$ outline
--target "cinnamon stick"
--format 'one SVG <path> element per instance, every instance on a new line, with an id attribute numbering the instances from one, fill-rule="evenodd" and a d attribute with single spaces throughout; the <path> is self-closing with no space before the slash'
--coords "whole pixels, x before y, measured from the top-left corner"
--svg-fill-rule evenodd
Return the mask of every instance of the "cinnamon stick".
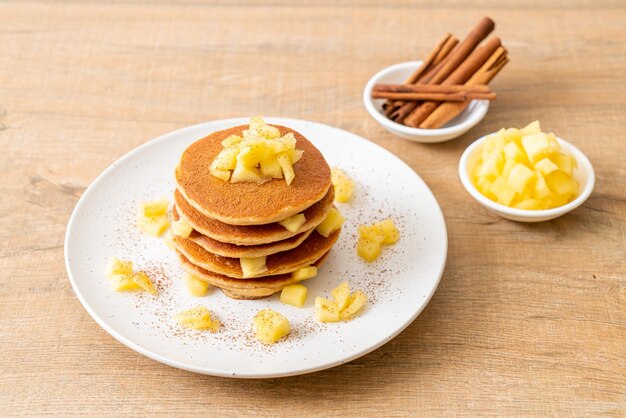
<path id="1" fill-rule="evenodd" d="M 439 80 L 443 85 L 452 84 L 462 84 L 469 80 L 473 75 L 489 58 L 500 46 L 501 42 L 499 38 L 495 37 L 490 39 L 482 46 L 476 49 L 448 76 L 442 81 L 438 73 L 432 80 Z M 408 126 L 417 127 L 435 110 L 439 103 L 431 101 L 422 104 L 414 110 L 405 118 L 404 123 Z"/>
<path id="2" fill-rule="evenodd" d="M 449 76 L 471 53 L 495 28 L 495 23 L 489 17 L 484 17 L 470 32 L 464 40 L 452 51 L 448 55 L 441 63 L 430 72 L 425 75 L 423 79 L 423 84 L 439 84 Z M 393 112 L 388 116 L 400 123 L 404 123 L 406 117 L 410 114 L 414 113 L 417 105 L 414 101 L 405 104 Z"/>
<path id="3" fill-rule="evenodd" d="M 443 60 L 457 44 L 459 42 L 457 38 L 451 34 L 449 32 L 435 47 L 429 54 L 419 67 L 409 76 L 405 82 L 405 84 L 413 84 L 419 81 L 425 73 L 429 71 Z M 396 102 L 389 100 L 382 105 L 386 115 L 388 116 L 395 110 L 404 104 L 403 102 Z"/>
<path id="4" fill-rule="evenodd" d="M 466 84 L 445 85 L 429 85 L 415 84 L 411 85 L 401 84 L 375 84 L 371 92 L 409 93 L 454 93 L 461 92 L 484 93 L 491 93 L 491 89 L 486 85 L 470 85 Z"/>
<path id="5" fill-rule="evenodd" d="M 462 102 L 470 100 L 494 100 L 496 97 L 496 93 L 466 92 L 454 92 L 450 93 L 445 92 L 441 93 L 431 92 L 415 93 L 411 92 L 407 93 L 381 92 L 372 92 L 372 98 L 377 99 L 401 100 L 406 102 L 411 101 L 419 101 L 446 102 L 450 101 L 455 102 Z"/>
<path id="6" fill-rule="evenodd" d="M 507 52 L 505 48 L 499 47 L 478 71 L 466 82 L 466 86 L 480 85 L 489 83 L 508 62 Z M 443 126 L 466 109 L 470 102 L 457 102 L 453 103 L 449 102 L 440 104 L 418 127 L 428 129 L 435 129 Z"/>

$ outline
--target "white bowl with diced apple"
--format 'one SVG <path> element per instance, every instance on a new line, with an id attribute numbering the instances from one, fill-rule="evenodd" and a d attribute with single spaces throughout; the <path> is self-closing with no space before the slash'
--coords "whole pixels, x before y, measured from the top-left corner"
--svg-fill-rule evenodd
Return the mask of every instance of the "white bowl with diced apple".
<path id="1" fill-rule="evenodd" d="M 487 209 L 507 219 L 520 222 L 540 222 L 550 220 L 566 214 L 584 203 L 590 195 L 595 185 L 595 175 L 591 162 L 580 150 L 568 142 L 558 137 L 554 137 L 560 146 L 562 152 L 570 155 L 576 160 L 570 176 L 579 184 L 578 191 L 575 197 L 563 205 L 548 209 L 523 209 L 504 205 L 489 198 L 480 192 L 472 180 L 472 174 L 480 158 L 484 143 L 493 133 L 479 138 L 467 148 L 461 157 L 459 167 L 459 174 L 462 184 L 471 196 Z"/>
<path id="2" fill-rule="evenodd" d="M 375 85 L 380 83 L 387 84 L 402 84 L 415 70 L 423 61 L 409 61 L 386 67 L 374 75 L 365 86 L 363 94 L 363 100 L 367 111 L 383 128 L 395 135 L 411 141 L 423 143 L 437 143 L 447 141 L 460 136 L 480 122 L 486 114 L 489 108 L 489 100 L 473 100 L 465 110 L 441 128 L 435 129 L 425 129 L 415 128 L 398 123 L 388 118 L 384 113 L 382 107 L 385 100 L 372 98 L 372 91 Z"/>

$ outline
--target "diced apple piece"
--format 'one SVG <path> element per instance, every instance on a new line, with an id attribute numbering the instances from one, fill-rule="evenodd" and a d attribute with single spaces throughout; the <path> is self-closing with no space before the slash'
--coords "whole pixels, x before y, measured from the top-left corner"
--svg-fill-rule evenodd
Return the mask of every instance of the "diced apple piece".
<path id="1" fill-rule="evenodd" d="M 152 236 L 159 237 L 169 228 L 170 224 L 166 216 L 160 216 L 156 217 L 139 217 L 137 221 L 137 225 L 140 230 Z"/>
<path id="2" fill-rule="evenodd" d="M 231 173 L 229 170 L 225 170 L 219 169 L 212 167 L 209 168 L 209 173 L 215 177 L 216 177 L 224 181 L 229 181 L 230 177 L 231 177 Z"/>
<path id="3" fill-rule="evenodd" d="M 187 289 L 192 296 L 199 297 L 205 296 L 208 292 L 210 285 L 209 283 L 189 273 L 184 273 L 184 279 Z"/>
<path id="4" fill-rule="evenodd" d="M 213 318 L 209 310 L 203 306 L 198 306 L 179 313 L 174 317 L 177 323 L 184 327 L 197 330 L 207 330 L 214 333 L 218 331 L 221 325 L 219 320 Z"/>
<path id="5" fill-rule="evenodd" d="M 267 344 L 273 344 L 285 336 L 290 332 L 290 324 L 286 317 L 279 313 L 270 309 L 263 309 L 253 318 L 253 325 L 256 336 L 259 340 Z"/>
<path id="6" fill-rule="evenodd" d="M 493 183 L 489 191 L 494 194 L 497 198 L 497 202 L 507 206 L 511 203 L 515 196 L 515 190 L 508 184 L 507 180 L 502 177 L 498 177 Z"/>
<path id="7" fill-rule="evenodd" d="M 475 174 L 478 176 L 486 178 L 493 181 L 501 174 L 504 167 L 505 162 L 500 153 L 495 155 L 491 155 L 487 160 L 483 160 L 482 164 L 479 165 Z"/>
<path id="8" fill-rule="evenodd" d="M 309 279 L 315 277 L 317 274 L 317 268 L 314 266 L 308 266 L 299 269 L 293 272 L 292 273 L 292 279 L 296 281 L 301 281 Z"/>
<path id="9" fill-rule="evenodd" d="M 341 170 L 337 168 L 331 168 L 331 174 L 332 182 L 334 186 L 335 190 L 335 200 L 341 203 L 345 203 L 350 201 L 353 195 L 354 189 L 354 182 Z"/>
<path id="10" fill-rule="evenodd" d="M 157 217 L 166 215 L 169 205 L 169 200 L 165 197 L 159 200 L 141 202 L 139 209 L 139 216 L 151 218 L 153 217 Z"/>
<path id="11" fill-rule="evenodd" d="M 273 126 L 266 124 L 264 120 L 261 116 L 255 116 L 250 119 L 249 129 L 257 131 L 260 135 L 267 139 L 272 139 L 279 138 L 281 135 L 279 129 Z"/>
<path id="12" fill-rule="evenodd" d="M 565 154 L 560 153 L 552 157 L 556 166 L 562 171 L 569 176 L 573 176 L 573 171 L 577 166 L 577 162 L 575 158 L 571 155 Z"/>
<path id="13" fill-rule="evenodd" d="M 351 294 L 347 302 L 347 306 L 342 310 L 340 312 L 340 319 L 349 319 L 355 316 L 364 306 L 367 301 L 367 297 L 364 293 L 358 290 Z"/>
<path id="14" fill-rule="evenodd" d="M 335 301 L 339 310 L 340 311 L 344 309 L 348 304 L 350 296 L 350 287 L 348 282 L 343 282 L 331 291 L 331 295 Z"/>
<path id="15" fill-rule="evenodd" d="M 367 262 L 371 262 L 375 260 L 379 256 L 381 252 L 381 243 L 376 241 L 361 237 L 358 241 L 357 246 L 357 254 Z"/>
<path id="16" fill-rule="evenodd" d="M 501 176 L 504 178 L 508 178 L 511 171 L 518 163 L 514 161 L 510 160 L 506 160 L 503 168 Z"/>
<path id="17" fill-rule="evenodd" d="M 340 228 L 345 220 L 341 214 L 337 209 L 333 207 L 330 210 L 327 216 L 323 222 L 318 225 L 316 229 L 322 236 L 327 237 Z"/>
<path id="18" fill-rule="evenodd" d="M 230 181 L 233 183 L 242 182 L 252 182 L 259 183 L 263 181 L 263 178 L 260 174 L 258 169 L 254 167 L 248 167 L 241 164 L 237 164 L 237 165 L 232 173 Z"/>
<path id="19" fill-rule="evenodd" d="M 513 128 L 508 128 L 504 130 L 503 134 L 506 143 L 512 142 L 516 144 L 521 148 L 521 140 L 523 136 L 521 131 L 519 129 Z"/>
<path id="20" fill-rule="evenodd" d="M 386 245 L 392 245 L 396 243 L 399 239 L 400 235 L 399 231 L 392 219 L 386 219 L 372 225 L 372 229 L 376 230 L 383 234 L 384 238 L 382 243 Z"/>
<path id="21" fill-rule="evenodd" d="M 534 172 L 524 165 L 519 163 L 517 163 L 511 170 L 508 177 L 508 183 L 517 193 L 522 194 L 526 188 L 529 182 L 534 176 Z"/>
<path id="22" fill-rule="evenodd" d="M 266 256 L 261 257 L 253 258 L 241 258 L 240 263 L 244 279 L 245 278 L 250 278 L 258 275 L 268 270 L 266 264 Z"/>
<path id="23" fill-rule="evenodd" d="M 317 320 L 321 322 L 338 322 L 340 319 L 339 314 L 339 310 L 336 302 L 317 296 L 315 300 L 315 315 Z"/>
<path id="24" fill-rule="evenodd" d="M 359 236 L 365 239 L 376 242 L 381 244 L 385 241 L 385 237 L 384 232 L 380 230 L 367 225 L 359 225 L 358 228 Z"/>
<path id="25" fill-rule="evenodd" d="M 543 199 L 543 207 L 546 209 L 554 208 L 562 206 L 568 203 L 571 197 L 570 195 L 561 195 L 551 194 L 551 195 Z"/>
<path id="26" fill-rule="evenodd" d="M 242 165 L 246 167 L 256 167 L 261 161 L 266 160 L 272 156 L 272 145 L 267 141 L 259 142 L 253 143 L 248 143 L 242 147 L 236 157 L 237 165 Z"/>
<path id="27" fill-rule="evenodd" d="M 234 147 L 239 144 L 243 141 L 243 137 L 236 135 L 230 135 L 230 136 L 223 140 L 221 144 L 223 147 L 228 148 Z"/>
<path id="28" fill-rule="evenodd" d="M 295 232 L 299 230 L 306 222 L 306 218 L 304 214 L 299 214 L 286 218 L 278 222 L 282 226 L 290 232 Z"/>
<path id="29" fill-rule="evenodd" d="M 525 136 L 522 140 L 523 147 L 531 163 L 535 163 L 545 157 L 551 156 L 554 152 L 553 147 L 546 134 L 542 132 Z"/>
<path id="30" fill-rule="evenodd" d="M 190 237 L 189 236 L 193 230 L 192 226 L 187 223 L 184 219 L 180 218 L 179 220 L 173 222 L 172 226 L 172 230 L 173 234 L 184 238 Z"/>
<path id="31" fill-rule="evenodd" d="M 140 271 L 131 275 L 131 279 L 140 287 L 145 291 L 153 295 L 157 294 L 157 290 L 148 276 L 144 271 Z"/>
<path id="32" fill-rule="evenodd" d="M 304 306 L 306 300 L 307 294 L 307 289 L 304 285 L 300 284 L 292 284 L 284 287 L 281 292 L 280 299 L 281 303 L 289 304 L 298 307 Z"/>
<path id="33" fill-rule="evenodd" d="M 514 161 L 519 163 L 526 164 L 528 163 L 528 160 L 522 149 L 514 142 L 509 142 L 504 146 L 503 150 L 506 160 Z"/>
<path id="34" fill-rule="evenodd" d="M 274 157 L 268 159 L 260 161 L 260 167 L 261 173 L 264 177 L 271 178 L 283 178 L 283 175 L 281 167 L 278 163 L 277 159 Z"/>
<path id="35" fill-rule="evenodd" d="M 286 133 L 286 134 L 279 138 L 277 138 L 277 141 L 283 144 L 286 149 L 295 149 L 296 147 L 297 141 L 293 133 L 291 132 Z"/>
<path id="36" fill-rule="evenodd" d="M 292 165 L 288 155 L 286 154 L 279 154 L 277 157 L 277 161 L 280 166 L 287 184 L 290 185 L 295 177 L 295 173 Z"/>
<path id="37" fill-rule="evenodd" d="M 525 127 L 520 130 L 522 136 L 530 135 L 534 134 L 541 133 L 541 129 L 539 121 L 533 121 Z"/>
<path id="38" fill-rule="evenodd" d="M 115 274 L 109 277 L 109 282 L 113 290 L 118 291 L 129 291 L 140 290 L 141 288 L 136 282 L 132 280 L 133 273 L 129 274 Z"/>
<path id="39" fill-rule="evenodd" d="M 554 171 L 558 170 L 560 168 L 555 164 L 548 158 L 543 158 L 534 165 L 535 169 L 540 171 L 543 175 L 547 175 Z"/>
<path id="40" fill-rule="evenodd" d="M 560 171 L 556 171 L 545 177 L 546 181 L 549 187 L 555 194 L 560 195 L 568 196 L 577 194 L 578 190 L 578 183 L 570 177 L 564 173 Z"/>
<path id="41" fill-rule="evenodd" d="M 542 204 L 541 200 L 535 199 L 526 199 L 514 205 L 515 208 L 529 210 L 538 210 L 542 209 Z"/>
<path id="42" fill-rule="evenodd" d="M 288 156 L 291 163 L 293 165 L 299 161 L 302 157 L 304 153 L 304 151 L 295 149 L 285 151 L 285 152 Z"/>
<path id="43" fill-rule="evenodd" d="M 166 235 L 163 239 L 163 240 L 167 247 L 171 250 L 175 250 L 176 248 L 174 241 L 172 232 L 171 231 L 166 234 Z"/>
<path id="44" fill-rule="evenodd" d="M 536 182 L 535 180 L 534 188 L 532 196 L 537 199 L 542 199 L 552 194 L 546 182 L 544 177 L 538 170 L 535 174 Z"/>
<path id="45" fill-rule="evenodd" d="M 226 170 L 233 170 L 236 166 L 239 149 L 237 148 L 224 148 L 218 155 L 211 165 L 213 167 L 217 169 Z"/>
<path id="46" fill-rule="evenodd" d="M 110 278 L 114 275 L 132 274 L 133 266 L 133 262 L 131 261 L 121 260 L 115 257 L 110 257 L 108 261 L 107 270 L 107 277 Z"/>

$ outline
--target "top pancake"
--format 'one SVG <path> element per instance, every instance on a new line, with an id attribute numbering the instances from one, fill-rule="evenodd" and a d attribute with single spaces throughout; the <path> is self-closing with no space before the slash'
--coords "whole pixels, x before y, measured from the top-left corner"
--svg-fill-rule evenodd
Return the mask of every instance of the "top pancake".
<path id="1" fill-rule="evenodd" d="M 231 183 L 215 177 L 209 173 L 209 167 L 215 158 L 223 148 L 221 142 L 230 135 L 242 135 L 242 131 L 248 127 L 243 125 L 213 133 L 208 136 L 193 143 L 184 151 L 175 172 L 177 187 L 188 203 L 205 216 L 232 225 L 258 225 L 276 222 L 303 211 L 325 196 L 331 184 L 330 168 L 318 149 L 299 133 L 286 127 L 274 125 L 283 135 L 291 131 L 296 139 L 296 149 L 304 151 L 302 158 L 294 165 L 295 178 L 289 186 L 284 179 L 274 179 L 261 184 L 251 182 Z"/>

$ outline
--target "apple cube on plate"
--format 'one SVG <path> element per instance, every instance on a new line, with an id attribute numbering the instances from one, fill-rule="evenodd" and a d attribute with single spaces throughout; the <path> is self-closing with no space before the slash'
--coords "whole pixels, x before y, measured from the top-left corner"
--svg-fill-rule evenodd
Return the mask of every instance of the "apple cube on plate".
<path id="1" fill-rule="evenodd" d="M 358 290 L 351 294 L 348 300 L 345 308 L 340 311 L 340 319 L 350 319 L 356 315 L 364 306 L 367 301 L 367 297 L 362 291 Z"/>
<path id="2" fill-rule="evenodd" d="M 381 252 L 381 242 L 372 240 L 367 238 L 362 237 L 358 239 L 357 248 L 357 254 L 367 262 L 371 262 L 375 260 L 379 256 Z"/>
<path id="3" fill-rule="evenodd" d="M 331 291 L 331 295 L 335 301 L 339 310 L 343 310 L 348 304 L 350 296 L 350 287 L 348 282 L 343 282 L 338 286 Z"/>
<path id="4" fill-rule="evenodd" d="M 178 324 L 186 328 L 198 330 L 207 330 L 211 332 L 217 332 L 221 326 L 219 320 L 213 318 L 209 310 L 203 306 L 199 306 L 183 311 L 177 314 L 174 318 Z"/>
<path id="5" fill-rule="evenodd" d="M 152 282 L 148 276 L 144 271 L 140 271 L 131 275 L 131 279 L 141 288 L 145 291 L 154 295 L 158 293 Z"/>
<path id="6" fill-rule="evenodd" d="M 304 306 L 306 300 L 307 294 L 307 289 L 304 285 L 300 284 L 292 284 L 284 287 L 281 292 L 280 299 L 281 303 L 289 304 L 298 307 Z"/>
<path id="7" fill-rule="evenodd" d="M 133 268 L 133 261 L 120 260 L 115 257 L 110 257 L 108 262 L 107 269 L 107 277 L 110 278 L 114 275 L 127 274 L 132 274 Z"/>
<path id="8" fill-rule="evenodd" d="M 146 217 L 140 216 L 137 221 L 137 225 L 140 230 L 152 236 L 159 237 L 169 228 L 170 224 L 166 216 L 150 217 Z"/>
<path id="9" fill-rule="evenodd" d="M 184 280 L 186 284 L 187 289 L 192 296 L 199 297 L 205 296 L 208 292 L 210 285 L 209 283 L 189 273 L 184 273 Z"/>
<path id="10" fill-rule="evenodd" d="M 353 195 L 354 189 L 354 182 L 341 170 L 337 168 L 332 168 L 331 171 L 332 182 L 334 186 L 335 190 L 335 200 L 341 203 L 345 203 L 350 201 Z"/>
<path id="11" fill-rule="evenodd" d="M 253 318 L 253 327 L 257 338 L 261 341 L 267 344 L 273 344 L 285 336 L 290 332 L 290 324 L 286 317 L 277 312 L 270 309 L 263 309 Z"/>
<path id="12" fill-rule="evenodd" d="M 126 274 L 115 274 L 109 277 L 109 281 L 111 288 L 115 291 L 129 291 L 140 290 L 141 288 L 132 278 L 133 274 L 124 273 Z"/>
<path id="13" fill-rule="evenodd" d="M 139 209 L 139 215 L 142 217 L 152 218 L 166 215 L 169 205 L 169 200 L 165 197 L 159 200 L 141 202 Z"/>
<path id="14" fill-rule="evenodd" d="M 340 319 L 339 314 L 339 310 L 336 302 L 317 296 L 315 300 L 315 315 L 317 320 L 321 322 L 338 322 Z"/>

